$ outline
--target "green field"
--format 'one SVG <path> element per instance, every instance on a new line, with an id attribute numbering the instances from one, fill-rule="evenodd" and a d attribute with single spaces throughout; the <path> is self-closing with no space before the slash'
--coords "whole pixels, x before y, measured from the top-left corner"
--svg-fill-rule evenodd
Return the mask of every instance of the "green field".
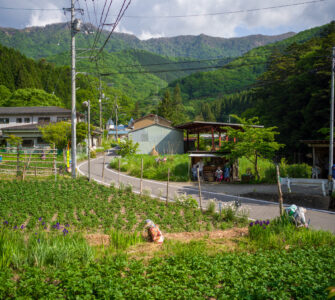
<path id="1" fill-rule="evenodd" d="M 0 181 L 0 299 L 57 299 L 61 298 L 76 299 L 187 299 L 191 298 L 198 299 L 325 299 L 327 294 L 325 289 L 335 283 L 335 236 L 325 231 L 314 231 L 303 228 L 296 229 L 287 219 L 252 223 L 247 229 L 245 219 L 237 217 L 233 208 L 226 208 L 221 215 L 209 209 L 203 213 L 190 205 L 180 202 L 167 204 L 151 198 L 134 195 L 128 187 L 119 189 L 102 186 L 83 179 L 64 179 L 57 182 L 50 180 L 11 181 L 5 180 Z M 166 238 L 163 245 L 155 245 L 146 241 L 142 231 L 144 222 L 148 217 L 159 224 Z M 108 238 L 109 243 L 91 244 L 91 236 Z"/>

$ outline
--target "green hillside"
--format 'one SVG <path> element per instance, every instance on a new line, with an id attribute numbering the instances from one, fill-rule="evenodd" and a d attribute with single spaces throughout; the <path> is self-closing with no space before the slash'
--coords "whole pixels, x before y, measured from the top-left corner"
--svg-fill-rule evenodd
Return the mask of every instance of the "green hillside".
<path id="1" fill-rule="evenodd" d="M 245 114 L 249 116 L 258 115 L 263 124 L 269 126 L 277 126 L 280 132 L 279 141 L 287 145 L 286 149 L 287 153 L 304 151 L 304 147 L 300 141 L 306 139 L 324 139 L 328 135 L 326 129 L 323 135 L 319 132 L 321 128 L 329 128 L 330 93 L 331 69 L 331 60 L 332 48 L 335 44 L 335 22 L 333 22 L 325 28 L 320 37 L 316 37 L 302 44 L 293 44 L 288 47 L 281 53 L 274 53 L 269 60 L 267 71 L 258 79 L 258 86 L 255 88 L 253 98 L 253 107 L 248 110 Z"/>
<path id="2" fill-rule="evenodd" d="M 105 48 L 109 52 L 117 52 L 132 49 L 144 50 L 165 56 L 194 58 L 198 59 L 218 57 L 235 57 L 239 56 L 253 48 L 284 39 L 295 34 L 290 33 L 274 36 L 254 35 L 245 37 L 228 39 L 203 35 L 193 36 L 183 36 L 164 38 L 151 39 L 143 41 L 133 35 L 121 33 L 114 33 Z M 29 57 L 34 58 L 39 58 L 52 56 L 69 50 L 70 46 L 70 35 L 69 24 L 65 23 L 46 25 L 45 27 L 31 27 L 20 30 L 11 28 L 0 28 L 0 43 L 6 46 L 16 48 Z M 93 26 L 88 24 L 84 24 L 82 33 L 76 35 L 76 44 L 78 48 L 87 48 L 91 47 L 97 29 Z M 108 31 L 102 31 L 101 38 L 98 47 L 102 45 L 108 35 Z"/>
<path id="3" fill-rule="evenodd" d="M 312 38 L 320 35 L 327 26 L 326 25 L 301 32 L 296 35 L 285 40 L 268 45 L 256 48 L 250 51 L 244 55 L 234 60 L 219 70 L 204 72 L 199 72 L 170 83 L 168 87 L 174 87 L 177 83 L 179 84 L 183 95 L 183 99 L 187 102 L 196 99 L 201 99 L 212 100 L 223 95 L 230 94 L 241 91 L 247 88 L 251 85 L 255 83 L 257 78 L 265 71 L 267 62 L 269 58 L 274 51 L 282 51 L 289 45 L 296 43 L 302 43 Z"/>

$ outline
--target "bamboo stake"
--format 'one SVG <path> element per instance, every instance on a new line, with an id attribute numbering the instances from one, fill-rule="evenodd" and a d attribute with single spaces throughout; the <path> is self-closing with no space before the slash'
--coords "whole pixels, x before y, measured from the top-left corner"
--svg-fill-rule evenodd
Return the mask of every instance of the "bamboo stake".
<path id="1" fill-rule="evenodd" d="M 120 157 L 118 160 L 118 185 L 120 188 Z"/>
<path id="2" fill-rule="evenodd" d="M 168 168 L 167 180 L 167 184 L 166 197 L 166 205 L 168 205 L 169 197 L 169 186 L 170 172 L 170 168 Z"/>
<path id="3" fill-rule="evenodd" d="M 140 195 L 142 195 L 143 187 L 143 158 L 141 158 L 141 171 L 140 186 Z"/>
<path id="4" fill-rule="evenodd" d="M 19 156 L 19 146 L 17 146 L 17 178 L 19 175 L 19 163 L 20 165 Z"/>
<path id="5" fill-rule="evenodd" d="M 202 205 L 202 201 L 201 188 L 200 179 L 199 168 L 197 168 L 197 172 L 198 184 L 199 192 L 200 208 L 203 213 Z"/>
<path id="6" fill-rule="evenodd" d="M 105 163 L 105 151 L 104 153 L 103 159 L 102 172 L 102 181 L 104 181 L 104 177 Z"/>
<path id="7" fill-rule="evenodd" d="M 56 161 L 56 156 L 53 156 L 53 162 L 54 168 L 55 182 L 57 181 L 57 176 Z M 55 152 L 55 144 L 52 146 L 54 146 L 53 149 L 54 154 Z"/>
<path id="8" fill-rule="evenodd" d="M 278 191 L 279 197 L 279 204 L 280 216 L 284 215 L 283 214 L 283 197 L 281 187 L 280 179 L 280 175 L 279 166 L 277 165 L 276 164 L 277 178 Z"/>

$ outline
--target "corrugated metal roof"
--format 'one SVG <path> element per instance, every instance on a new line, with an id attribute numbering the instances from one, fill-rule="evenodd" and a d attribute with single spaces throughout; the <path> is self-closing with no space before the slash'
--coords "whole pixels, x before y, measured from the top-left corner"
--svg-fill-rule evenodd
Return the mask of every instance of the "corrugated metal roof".
<path id="1" fill-rule="evenodd" d="M 71 110 L 59 107 L 53 106 L 38 106 L 34 107 L 0 107 L 0 115 L 29 115 L 33 114 L 36 115 L 41 114 L 45 115 L 58 114 L 66 114 L 71 115 Z"/>

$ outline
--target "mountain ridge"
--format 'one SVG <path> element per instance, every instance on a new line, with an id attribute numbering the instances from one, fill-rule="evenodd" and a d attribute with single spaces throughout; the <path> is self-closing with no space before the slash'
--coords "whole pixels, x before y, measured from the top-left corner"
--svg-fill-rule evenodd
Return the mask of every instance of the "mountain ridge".
<path id="1" fill-rule="evenodd" d="M 212 58 L 219 56 L 237 57 L 255 47 L 263 45 L 287 38 L 296 34 L 291 32 L 270 36 L 266 35 L 251 35 L 243 37 L 230 38 L 214 37 L 203 34 L 197 35 L 186 35 L 171 37 L 152 38 L 147 40 L 142 40 L 132 34 L 115 32 L 106 46 L 107 52 L 115 52 L 123 50 L 132 49 L 144 50 L 164 56 L 195 58 L 195 59 Z M 12 47 L 18 49 L 24 54 L 32 58 L 43 58 L 63 52 L 69 49 L 70 45 L 69 23 L 56 23 L 40 27 L 27 27 L 23 29 L 18 29 L 7 27 L 0 27 L 0 43 L 8 47 Z M 92 42 L 94 37 L 90 32 L 94 32 L 98 29 L 90 24 L 85 23 L 83 26 L 82 34 L 77 35 L 77 43 L 78 47 L 89 47 L 90 42 Z M 103 31 L 101 41 L 104 41 L 108 33 L 107 31 Z M 37 54 L 33 46 L 39 49 Z M 50 49 L 53 45 L 54 49 Z M 101 42 L 98 46 L 101 46 Z"/>

